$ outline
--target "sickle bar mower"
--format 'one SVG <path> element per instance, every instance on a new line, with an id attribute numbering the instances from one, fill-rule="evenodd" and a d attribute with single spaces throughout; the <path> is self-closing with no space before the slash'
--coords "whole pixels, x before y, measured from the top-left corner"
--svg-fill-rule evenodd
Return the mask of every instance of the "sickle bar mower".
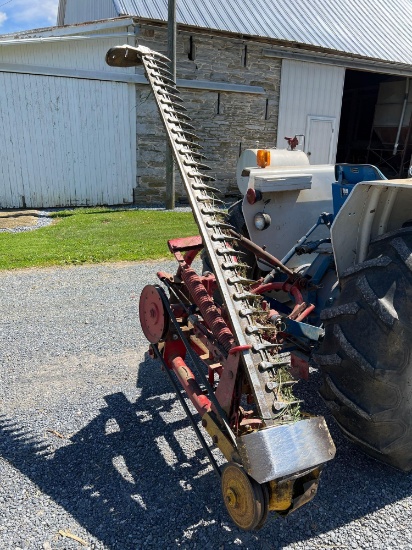
<path id="1" fill-rule="evenodd" d="M 157 273 L 164 286 L 148 285 L 141 294 L 139 309 L 142 328 L 151 345 L 151 353 L 161 361 L 205 450 L 221 480 L 223 498 L 230 516 L 239 527 L 246 530 L 257 529 L 263 525 L 269 510 L 285 515 L 312 499 L 316 492 L 322 466 L 334 456 L 335 449 L 323 418 L 302 413 L 300 401 L 294 397 L 290 349 L 309 347 L 300 338 L 289 335 L 284 317 L 272 308 L 263 295 L 265 291 L 289 290 L 295 299 L 295 305 L 286 321 L 299 324 L 311 310 L 311 305 L 304 303 L 299 289 L 308 282 L 284 267 L 286 281 L 282 284 L 274 283 L 271 288 L 247 277 L 248 265 L 243 263 L 239 245 L 241 238 L 230 224 L 214 189 L 198 144 L 181 98 L 169 71 L 167 58 L 143 46 L 135 48 L 127 45 L 113 48 L 107 53 L 106 60 L 112 66 L 143 66 L 157 105 L 201 236 L 169 241 L 169 248 L 178 262 L 176 274 Z M 202 425 L 228 462 L 221 471 L 197 424 L 199 418 L 191 413 L 181 392 L 182 387 L 202 420 Z M 191 264 L 201 250 L 207 258 L 211 270 L 200 275 Z M 276 269 L 284 268 L 279 261 L 259 249 L 260 256 Z"/>

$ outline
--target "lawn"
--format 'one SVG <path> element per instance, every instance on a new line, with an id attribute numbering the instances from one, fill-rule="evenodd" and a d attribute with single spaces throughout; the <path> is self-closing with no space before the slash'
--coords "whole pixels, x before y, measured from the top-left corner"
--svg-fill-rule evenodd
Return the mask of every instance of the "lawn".
<path id="1" fill-rule="evenodd" d="M 104 208 L 81 208 L 53 213 L 53 225 L 25 233 L 0 233 L 0 269 L 6 269 L 103 262 L 110 261 L 138 261 L 171 257 L 166 244 L 168 239 L 199 234 L 191 212 L 127 210 Z"/>

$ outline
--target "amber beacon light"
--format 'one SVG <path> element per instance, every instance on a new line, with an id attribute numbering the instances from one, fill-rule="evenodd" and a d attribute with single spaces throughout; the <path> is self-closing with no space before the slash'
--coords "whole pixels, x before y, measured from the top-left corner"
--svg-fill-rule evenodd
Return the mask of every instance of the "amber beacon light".
<path id="1" fill-rule="evenodd" d="M 257 166 L 264 168 L 269 165 L 270 165 L 270 151 L 265 149 L 259 149 L 257 152 Z"/>

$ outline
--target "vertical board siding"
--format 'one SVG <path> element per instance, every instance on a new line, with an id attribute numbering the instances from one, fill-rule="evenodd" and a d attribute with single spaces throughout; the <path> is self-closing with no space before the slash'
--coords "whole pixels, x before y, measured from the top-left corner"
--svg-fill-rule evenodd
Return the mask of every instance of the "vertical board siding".
<path id="1" fill-rule="evenodd" d="M 118 15 L 116 11 L 112 0 L 66 0 L 65 2 L 64 25 L 67 25 L 92 21 L 117 17 Z"/>
<path id="2" fill-rule="evenodd" d="M 3 145 L 0 149 L 0 208 L 29 207 L 33 208 L 82 205 L 113 204 L 132 202 L 136 168 L 135 129 L 128 117 L 135 116 L 134 103 L 134 86 L 130 84 L 0 72 L 0 121 Z"/>
<path id="3" fill-rule="evenodd" d="M 278 127 L 277 148 L 286 148 L 285 136 L 289 137 L 298 134 L 307 134 L 307 115 L 332 117 L 336 117 L 336 124 L 333 136 L 332 151 L 332 162 L 334 162 L 336 154 L 345 71 L 343 67 L 295 61 L 284 59 L 282 63 Z"/>
<path id="4" fill-rule="evenodd" d="M 15 45 L 1 48 L 1 63 L 50 67 L 110 72 L 119 73 L 119 68 L 109 66 L 105 60 L 106 53 L 112 47 L 120 43 L 128 42 L 127 28 L 123 26 L 115 29 L 109 29 L 80 36 L 79 39 L 73 40 L 68 37 L 62 37 L 60 42 L 30 44 L 24 43 L 19 44 L 17 39 Z M 135 74 L 135 68 L 121 68 L 122 73 Z M 116 35 L 111 38 L 106 35 Z M 122 33 L 126 36 L 117 36 Z M 98 38 L 103 33 L 104 37 Z"/>

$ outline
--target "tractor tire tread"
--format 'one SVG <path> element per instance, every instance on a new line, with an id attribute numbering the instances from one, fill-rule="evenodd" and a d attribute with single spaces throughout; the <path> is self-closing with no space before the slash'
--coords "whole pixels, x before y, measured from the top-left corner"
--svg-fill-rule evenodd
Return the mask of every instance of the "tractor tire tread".
<path id="1" fill-rule="evenodd" d="M 373 260 L 367 260 L 355 265 L 348 268 L 342 273 L 341 278 L 344 278 L 352 275 L 364 270 L 372 268 L 386 268 L 390 264 L 392 260 L 386 256 L 381 257 L 372 259 Z"/>
<path id="2" fill-rule="evenodd" d="M 331 308 L 324 310 L 322 317 L 325 329 L 325 337 L 318 351 L 313 357 L 323 374 L 323 383 L 320 392 L 325 402 L 344 434 L 369 455 L 404 471 L 412 470 L 412 318 L 410 314 L 412 307 L 412 228 L 408 227 L 382 235 L 371 242 L 366 260 L 360 264 L 346 270 L 341 278 L 341 293 Z"/>
<path id="3" fill-rule="evenodd" d="M 337 306 L 328 308 L 322 311 L 320 317 L 323 321 L 344 315 L 354 315 L 358 313 L 360 307 L 357 302 L 349 302 L 351 303 L 344 304 Z"/>

